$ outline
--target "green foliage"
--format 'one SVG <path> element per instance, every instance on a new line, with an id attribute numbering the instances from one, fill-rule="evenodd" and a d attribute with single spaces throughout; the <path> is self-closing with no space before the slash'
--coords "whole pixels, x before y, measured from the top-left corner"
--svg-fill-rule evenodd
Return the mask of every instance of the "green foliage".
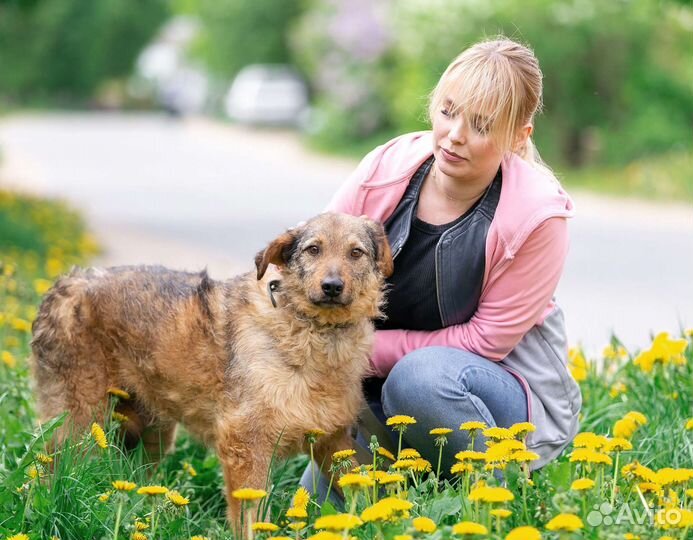
<path id="1" fill-rule="evenodd" d="M 201 58 L 212 73 L 220 77 L 230 79 L 244 66 L 253 63 L 289 63 L 291 59 L 287 41 L 287 29 L 300 11 L 300 3 L 295 1 L 279 2 L 272 0 L 256 0 L 252 2 L 241 0 L 199 0 L 198 13 L 202 24 L 201 35 L 196 47 L 196 54 Z"/>
<path id="2" fill-rule="evenodd" d="M 49 101 L 68 103 L 82 102 L 93 95 L 99 84 L 106 80 L 125 77 L 130 73 L 137 55 L 168 14 L 167 0 L 159 0 L 37 0 L 33 2 L 0 2 L 0 96 L 15 103 L 31 103 Z"/>

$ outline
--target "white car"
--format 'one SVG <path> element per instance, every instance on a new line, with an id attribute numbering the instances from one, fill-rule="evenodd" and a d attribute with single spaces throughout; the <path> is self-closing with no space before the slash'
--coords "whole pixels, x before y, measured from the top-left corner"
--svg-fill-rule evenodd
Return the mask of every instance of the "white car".
<path id="1" fill-rule="evenodd" d="M 278 64 L 254 64 L 243 68 L 235 78 L 225 97 L 225 110 L 229 117 L 237 122 L 260 125 L 289 125 L 296 126 L 300 124 L 308 109 L 308 92 L 306 84 L 296 71 L 289 66 Z"/>

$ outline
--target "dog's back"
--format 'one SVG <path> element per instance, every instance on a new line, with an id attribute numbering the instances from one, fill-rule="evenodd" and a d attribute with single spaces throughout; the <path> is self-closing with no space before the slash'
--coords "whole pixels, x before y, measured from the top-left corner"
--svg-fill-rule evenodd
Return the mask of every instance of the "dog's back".
<path id="1" fill-rule="evenodd" d="M 206 388 L 211 394 L 220 388 L 225 355 L 218 334 L 222 321 L 215 321 L 210 296 L 224 294 L 205 272 L 197 274 L 173 271 L 160 267 L 139 266 L 102 269 L 75 269 L 57 282 L 44 298 L 33 328 L 32 352 L 40 418 L 44 420 L 68 410 L 75 425 L 83 427 L 107 408 L 109 387 L 124 386 L 138 394 L 137 411 L 123 404 L 131 431 L 139 433 L 150 424 L 161 419 L 153 417 L 148 410 L 167 411 L 167 402 L 175 403 L 176 411 L 189 400 L 188 415 L 200 407 L 199 388 Z M 180 396 L 180 383 L 174 396 L 167 396 L 166 378 L 186 381 L 196 390 L 188 396 Z M 194 368 L 198 356 L 205 357 L 205 369 L 197 372 Z M 155 394 L 149 390 L 157 387 L 161 390 Z M 216 359 L 220 366 L 210 366 Z"/>

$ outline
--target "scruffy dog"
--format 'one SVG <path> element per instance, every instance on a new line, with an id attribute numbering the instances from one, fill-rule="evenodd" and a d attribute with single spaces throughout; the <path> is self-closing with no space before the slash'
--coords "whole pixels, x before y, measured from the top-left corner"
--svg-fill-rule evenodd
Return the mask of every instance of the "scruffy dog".
<path id="1" fill-rule="evenodd" d="M 173 271 L 160 267 L 128 267 L 76 269 L 58 281 L 45 297 L 33 327 L 33 367 L 41 420 L 46 420 L 67 410 L 76 429 L 102 419 L 108 404 L 108 387 L 123 388 L 132 398 L 121 401 L 116 410 L 125 415 L 126 443 L 135 444 L 141 439 L 153 454 L 172 445 L 177 422 L 183 424 L 192 434 L 216 449 L 223 467 L 231 522 L 236 522 L 240 509 L 229 493 L 240 487 L 263 488 L 273 452 L 281 457 L 307 450 L 304 435 L 315 427 L 327 433 L 315 446 L 318 464 L 335 451 L 352 446 L 347 430 L 355 422 L 363 401 L 360 382 L 367 370 L 373 335 L 372 319 L 380 316 L 384 279 L 392 273 L 392 257 L 382 225 L 361 217 L 325 213 L 281 235 L 255 257 L 256 271 L 223 282 L 210 279 L 205 272 L 197 274 Z M 68 435 L 67 423 L 57 435 L 57 443 Z"/>

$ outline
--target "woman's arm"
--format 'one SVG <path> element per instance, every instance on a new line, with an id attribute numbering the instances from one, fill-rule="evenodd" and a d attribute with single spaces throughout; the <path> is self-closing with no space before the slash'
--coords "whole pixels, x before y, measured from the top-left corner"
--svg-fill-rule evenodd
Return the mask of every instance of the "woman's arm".
<path id="1" fill-rule="evenodd" d="M 507 268 L 489 287 L 476 312 L 468 322 L 433 331 L 383 330 L 376 332 L 376 340 L 371 361 L 378 375 L 384 378 L 397 361 L 410 352 L 423 347 L 436 345 L 460 348 L 495 361 L 501 361 L 535 324 L 553 296 L 562 272 L 568 248 L 568 238 L 567 219 L 560 217 L 555 217 L 547 220 L 535 229 L 517 252 Z"/>

